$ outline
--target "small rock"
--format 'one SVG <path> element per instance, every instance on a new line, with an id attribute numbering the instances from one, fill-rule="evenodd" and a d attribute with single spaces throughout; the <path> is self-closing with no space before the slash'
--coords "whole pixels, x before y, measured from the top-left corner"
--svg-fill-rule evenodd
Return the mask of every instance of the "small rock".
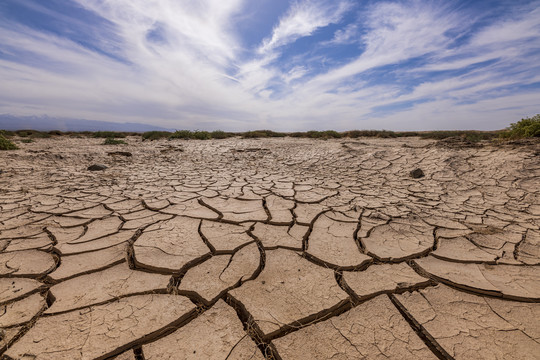
<path id="1" fill-rule="evenodd" d="M 87 170 L 92 171 L 101 171 L 107 169 L 107 166 L 100 164 L 95 164 L 88 167 Z"/>
<path id="2" fill-rule="evenodd" d="M 425 176 L 424 172 L 420 168 L 416 168 L 410 172 L 410 176 L 413 178 L 418 179 L 416 178 L 421 178 Z"/>

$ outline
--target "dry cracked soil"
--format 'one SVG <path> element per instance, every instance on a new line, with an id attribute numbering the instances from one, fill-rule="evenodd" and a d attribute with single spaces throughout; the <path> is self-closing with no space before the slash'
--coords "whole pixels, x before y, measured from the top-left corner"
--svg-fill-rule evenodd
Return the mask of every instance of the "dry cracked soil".
<path id="1" fill-rule="evenodd" d="M 2 359 L 107 359 L 130 360 L 191 359 L 540 359 L 540 143 L 505 145 L 453 146 L 417 138 L 395 139 L 320 140 L 285 138 L 271 139 L 182 140 L 145 142 L 131 136 L 123 146 L 103 146 L 100 139 L 57 137 L 21 144 L 19 150 L 0 153 L 0 352 Z M 410 172 L 420 167 L 425 176 L 414 178 Z M 88 171 L 93 164 L 103 164 L 102 171 Z"/>

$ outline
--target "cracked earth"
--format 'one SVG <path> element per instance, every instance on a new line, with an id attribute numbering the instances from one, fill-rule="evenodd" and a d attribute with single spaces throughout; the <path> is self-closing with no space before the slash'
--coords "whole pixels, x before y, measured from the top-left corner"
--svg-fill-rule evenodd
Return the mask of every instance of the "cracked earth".
<path id="1" fill-rule="evenodd" d="M 58 137 L 21 145 L 21 150 L 0 153 L 0 352 L 3 359 L 107 359 L 130 360 L 192 359 L 540 359 L 540 147 L 538 142 L 519 146 L 450 147 L 419 138 L 342 140 L 281 139 L 143 142 L 137 137 L 128 138 L 126 146 L 103 146 L 100 139 Z M 419 167 L 426 176 L 414 179 L 409 173 Z M 104 171 L 86 170 L 92 164 L 107 165 Z"/>

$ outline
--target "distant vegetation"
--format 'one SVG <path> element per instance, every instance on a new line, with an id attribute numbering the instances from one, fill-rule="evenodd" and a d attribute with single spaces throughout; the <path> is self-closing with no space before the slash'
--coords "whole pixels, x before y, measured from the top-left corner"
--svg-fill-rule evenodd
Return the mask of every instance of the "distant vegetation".
<path id="1" fill-rule="evenodd" d="M 225 132 L 220 130 L 212 131 L 212 132 L 196 130 L 195 131 L 187 130 L 179 130 L 173 133 L 164 131 L 151 131 L 143 133 L 142 136 L 143 140 L 173 139 L 195 139 L 200 140 L 219 139 L 223 139 L 233 137 L 239 135 L 239 134 Z"/>
<path id="2" fill-rule="evenodd" d="M 24 130 L 12 131 L 0 130 L 0 134 L 5 138 L 10 138 L 16 136 L 29 139 L 46 138 L 53 136 L 67 136 L 102 138 L 106 139 L 104 144 L 117 144 L 126 143 L 121 140 L 112 141 L 130 136 L 141 136 L 143 141 L 165 139 L 191 139 L 198 140 L 225 139 L 233 137 L 240 137 L 246 139 L 291 137 L 317 139 L 357 138 L 364 137 L 387 138 L 412 137 L 417 136 L 422 138 L 440 140 L 450 138 L 460 138 L 472 142 L 478 142 L 484 140 L 503 139 L 515 139 L 531 137 L 540 137 L 540 113 L 530 118 L 526 118 L 514 123 L 507 130 L 492 131 L 455 130 L 443 131 L 410 131 L 398 132 L 386 130 L 353 130 L 342 132 L 332 130 L 299 132 L 278 132 L 270 130 L 257 130 L 235 133 L 218 130 L 212 132 L 200 130 L 178 130 L 174 132 L 162 131 L 151 131 L 142 133 L 105 131 L 91 132 L 87 131 L 81 132 L 64 132 L 57 130 L 42 132 L 34 130 Z"/>
<path id="3" fill-rule="evenodd" d="M 207 131 L 201 131 L 197 130 L 193 131 L 187 130 L 178 130 L 170 135 L 169 138 L 172 139 L 189 139 L 206 140 L 211 139 L 211 134 Z"/>
<path id="4" fill-rule="evenodd" d="M 157 140 L 165 138 L 168 138 L 171 134 L 170 132 L 164 131 L 150 131 L 148 132 L 144 132 L 142 135 L 143 141 L 146 140 Z"/>
<path id="5" fill-rule="evenodd" d="M 244 138 L 257 138 L 276 137 L 284 137 L 288 135 L 289 134 L 279 132 L 275 132 L 270 130 L 256 130 L 254 131 L 250 131 L 242 133 L 238 133 L 237 135 L 241 136 Z"/>
<path id="6" fill-rule="evenodd" d="M 13 150 L 17 149 L 17 146 L 7 139 L 1 134 L 0 135 L 0 150 Z"/>

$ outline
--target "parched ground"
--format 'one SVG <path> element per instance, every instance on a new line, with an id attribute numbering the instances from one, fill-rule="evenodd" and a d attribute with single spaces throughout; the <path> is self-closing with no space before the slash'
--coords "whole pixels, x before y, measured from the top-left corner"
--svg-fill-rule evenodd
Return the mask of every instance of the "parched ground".
<path id="1" fill-rule="evenodd" d="M 119 359 L 123 360 L 204 359 L 540 359 L 540 148 L 537 141 L 525 145 L 479 146 L 449 141 L 441 143 L 415 138 L 400 139 L 316 140 L 287 138 L 258 140 L 167 141 L 141 142 L 140 138 L 127 138 L 128 145 L 102 146 L 103 139 L 57 137 L 20 145 L 20 150 L 0 153 L 0 351 L 5 359 Z M 86 170 L 92 164 L 105 164 L 108 168 L 99 172 Z M 409 172 L 420 167 L 426 176 L 414 179 Z"/>

